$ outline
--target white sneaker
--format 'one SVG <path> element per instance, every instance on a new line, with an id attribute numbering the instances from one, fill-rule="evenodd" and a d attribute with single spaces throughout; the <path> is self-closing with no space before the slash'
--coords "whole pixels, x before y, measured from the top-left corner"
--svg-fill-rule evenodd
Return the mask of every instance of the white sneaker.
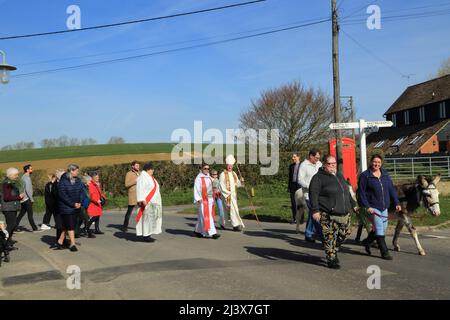
<path id="1" fill-rule="evenodd" d="M 45 224 L 41 224 L 41 230 L 51 230 L 51 227 Z"/>

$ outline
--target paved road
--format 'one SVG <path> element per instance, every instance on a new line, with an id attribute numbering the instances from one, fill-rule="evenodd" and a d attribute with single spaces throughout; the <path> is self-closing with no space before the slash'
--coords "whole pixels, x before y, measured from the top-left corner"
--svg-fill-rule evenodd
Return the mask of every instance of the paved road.
<path id="1" fill-rule="evenodd" d="M 104 235 L 91 239 L 84 238 L 78 239 L 79 252 L 49 250 L 49 243 L 53 240 L 54 230 L 38 233 L 23 233 L 16 236 L 19 250 L 13 252 L 11 264 L 4 263 L 0 269 L 0 299 L 233 299 L 450 299 L 450 230 L 430 232 L 421 235 L 421 241 L 427 252 L 425 258 L 417 255 L 412 240 L 403 234 L 400 240 L 403 252 L 393 252 L 394 261 L 383 261 L 375 248 L 376 256 L 369 257 L 363 254 L 363 248 L 349 241 L 344 244 L 340 258 L 343 270 L 330 270 L 325 267 L 321 245 L 305 243 L 303 233 L 297 235 L 294 225 L 275 223 L 263 223 L 261 228 L 253 221 L 246 221 L 247 229 L 242 234 L 224 230 L 219 240 L 193 238 L 192 233 L 195 216 L 176 214 L 176 208 L 166 208 L 163 224 L 164 233 L 156 237 L 157 241 L 153 243 L 136 242 L 133 228 L 127 235 L 118 230 L 124 216 L 117 212 L 107 213 L 102 219 Z M 66 286 L 66 270 L 69 265 L 78 265 L 81 270 L 81 290 L 68 290 Z M 371 265 L 377 265 L 382 269 L 381 290 L 367 290 L 367 268 Z"/>

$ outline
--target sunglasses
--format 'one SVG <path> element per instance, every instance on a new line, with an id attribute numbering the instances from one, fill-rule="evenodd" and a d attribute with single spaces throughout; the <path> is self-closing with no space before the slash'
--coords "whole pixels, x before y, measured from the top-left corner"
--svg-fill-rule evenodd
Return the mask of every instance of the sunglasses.
<path id="1" fill-rule="evenodd" d="M 334 162 L 330 162 L 332 163 L 328 162 L 325 164 L 330 165 L 335 165 L 338 163 Z"/>
<path id="2" fill-rule="evenodd" d="M 203 168 L 203 170 L 210 170 L 210 168 Z"/>

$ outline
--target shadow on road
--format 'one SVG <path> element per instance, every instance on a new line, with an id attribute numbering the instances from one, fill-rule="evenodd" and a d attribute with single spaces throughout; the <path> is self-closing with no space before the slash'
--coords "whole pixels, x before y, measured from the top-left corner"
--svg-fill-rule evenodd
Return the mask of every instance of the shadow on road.
<path id="1" fill-rule="evenodd" d="M 50 248 L 56 247 L 55 246 L 56 236 L 44 235 L 43 235 L 40 240 L 46 244 L 50 246 Z"/>
<path id="2" fill-rule="evenodd" d="M 116 229 L 120 231 L 122 231 L 123 225 L 121 224 L 109 224 L 105 227 L 109 228 L 113 228 Z M 128 229 L 133 230 L 135 230 L 135 228 L 129 227 L 128 228 Z"/>
<path id="3" fill-rule="evenodd" d="M 196 237 L 193 231 L 177 229 L 167 229 L 164 231 L 170 234 L 177 235 L 183 235 L 191 237 Z"/>
<path id="4" fill-rule="evenodd" d="M 298 252 L 276 248 L 247 247 L 243 247 L 250 253 L 266 259 L 273 260 L 285 260 L 296 261 L 315 265 L 322 266 L 326 266 L 326 264 L 321 257 L 312 255 L 305 253 Z"/>
<path id="5" fill-rule="evenodd" d="M 128 241 L 138 242 L 140 241 L 136 234 L 132 233 L 126 233 L 122 231 L 118 231 L 120 232 L 115 232 L 113 235 L 118 238 L 120 239 L 124 239 Z"/>

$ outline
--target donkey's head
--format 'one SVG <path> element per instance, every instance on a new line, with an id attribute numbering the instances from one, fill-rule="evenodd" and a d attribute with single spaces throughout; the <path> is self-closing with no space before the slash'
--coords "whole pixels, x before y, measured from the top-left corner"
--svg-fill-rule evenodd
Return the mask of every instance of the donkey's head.
<path id="1" fill-rule="evenodd" d="M 420 198 L 423 202 L 423 204 L 428 211 L 430 213 L 435 216 L 440 216 L 439 196 L 439 192 L 437 188 L 437 184 L 438 184 L 441 178 L 439 174 L 435 176 L 431 182 L 427 180 L 424 176 L 418 176 L 418 183 L 419 187 L 418 190 Z"/>

